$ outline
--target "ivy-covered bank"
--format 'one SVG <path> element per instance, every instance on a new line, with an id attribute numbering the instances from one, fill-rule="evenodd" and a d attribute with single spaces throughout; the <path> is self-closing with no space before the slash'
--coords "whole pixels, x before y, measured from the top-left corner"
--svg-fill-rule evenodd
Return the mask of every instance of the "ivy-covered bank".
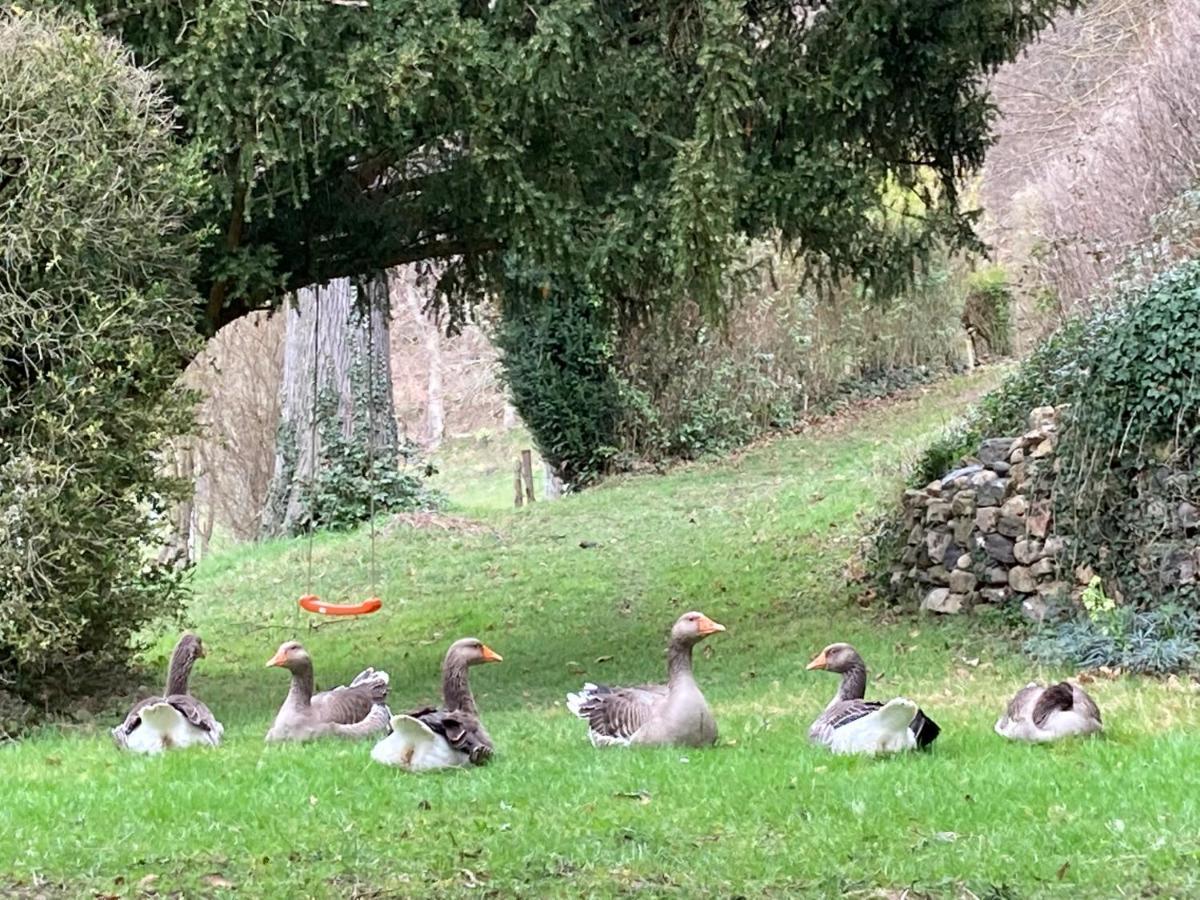
<path id="1" fill-rule="evenodd" d="M 1045 405 L 1063 408 L 1055 444 L 1055 463 L 1041 482 L 1053 521 L 1052 536 L 1062 544 L 1056 567 L 1072 573 L 1089 591 L 1086 603 L 1082 590 L 1029 646 L 1041 657 L 1067 662 L 1163 671 L 1187 667 L 1200 657 L 1200 358 L 1200 261 L 1188 261 L 1165 272 L 1146 285 L 1125 290 L 1108 310 L 1069 324 L 1042 344 L 1023 365 L 960 425 L 938 439 L 920 459 L 911 478 L 913 488 L 923 487 L 962 465 L 973 463 L 985 439 L 1020 434 L 1029 409 Z M 905 552 L 903 515 L 890 516 L 876 540 L 876 568 L 886 590 L 895 588 L 890 579 Z"/>

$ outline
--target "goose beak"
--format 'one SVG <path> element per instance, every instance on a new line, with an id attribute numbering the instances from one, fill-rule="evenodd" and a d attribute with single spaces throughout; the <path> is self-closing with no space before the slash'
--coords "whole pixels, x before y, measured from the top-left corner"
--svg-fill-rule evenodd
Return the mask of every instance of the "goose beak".
<path id="1" fill-rule="evenodd" d="M 503 657 L 488 646 L 484 645 L 481 650 L 482 659 L 486 662 L 499 662 L 503 661 Z"/>
<path id="2" fill-rule="evenodd" d="M 697 628 L 701 636 L 706 636 L 714 633 L 727 631 L 724 626 L 706 617 L 702 617 L 697 624 Z"/>
<path id="3" fill-rule="evenodd" d="M 806 667 L 806 670 L 811 670 L 826 669 L 827 665 L 827 660 L 825 651 L 822 651 L 819 655 L 812 660 Z"/>
<path id="4" fill-rule="evenodd" d="M 277 652 L 265 665 L 265 667 L 280 667 L 284 666 L 286 658 L 281 652 Z"/>

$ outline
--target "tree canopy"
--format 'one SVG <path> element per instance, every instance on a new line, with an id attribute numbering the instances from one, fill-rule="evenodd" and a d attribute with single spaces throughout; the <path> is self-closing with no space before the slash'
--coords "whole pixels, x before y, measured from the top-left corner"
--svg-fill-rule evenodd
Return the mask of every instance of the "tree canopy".
<path id="1" fill-rule="evenodd" d="M 311 0 L 299 3 L 274 0 L 56 0 L 85 11 L 160 74 L 180 113 L 180 138 L 194 147 L 208 180 L 208 197 L 196 224 L 211 225 L 198 278 L 208 331 L 301 285 L 404 263 L 441 260 L 440 291 L 456 314 L 498 283 L 508 267 L 586 275 L 610 301 L 650 303 L 671 295 L 713 301 L 738 237 L 776 234 L 818 271 L 885 284 L 940 238 L 958 246 L 972 241 L 971 214 L 958 208 L 955 183 L 984 159 L 992 111 L 983 76 L 1013 56 L 1073 0 L 556 0 Z M 883 186 L 899 184 L 923 194 L 919 227 L 902 231 L 881 227 Z"/>

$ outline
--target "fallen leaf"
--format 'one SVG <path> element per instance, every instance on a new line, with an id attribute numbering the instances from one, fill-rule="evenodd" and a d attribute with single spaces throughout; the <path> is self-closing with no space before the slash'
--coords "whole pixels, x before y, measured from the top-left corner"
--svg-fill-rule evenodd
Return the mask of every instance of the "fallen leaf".
<path id="1" fill-rule="evenodd" d="M 611 660 L 614 658 L 610 655 L 603 655 L 596 658 L 595 661 L 597 663 L 603 663 Z"/>
<path id="2" fill-rule="evenodd" d="M 210 887 L 218 889 L 230 889 L 234 888 L 234 884 L 219 873 L 211 873 L 202 877 L 202 881 Z"/>
<path id="3" fill-rule="evenodd" d="M 1070 862 L 1066 861 L 1057 869 L 1056 876 L 1057 880 L 1063 880 L 1070 867 Z"/>
<path id="4" fill-rule="evenodd" d="M 138 889 L 145 892 L 153 891 L 153 887 L 158 878 L 157 874 L 148 874 L 138 881 Z"/>
<path id="5" fill-rule="evenodd" d="M 651 803 L 652 796 L 648 791 L 642 790 L 630 792 L 615 792 L 614 797 L 633 799 L 637 799 L 642 805 Z"/>

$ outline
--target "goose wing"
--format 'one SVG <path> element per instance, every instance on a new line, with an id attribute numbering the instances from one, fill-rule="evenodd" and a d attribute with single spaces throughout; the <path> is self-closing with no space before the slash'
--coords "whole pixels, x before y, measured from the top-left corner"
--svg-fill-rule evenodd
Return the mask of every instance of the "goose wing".
<path id="1" fill-rule="evenodd" d="M 1022 721 L 1031 718 L 1032 709 L 1044 691 L 1043 687 L 1035 683 L 1030 683 L 1015 694 L 1007 706 L 1004 717 L 1007 721 L 1012 722 Z"/>
<path id="2" fill-rule="evenodd" d="M 485 763 L 495 751 L 490 737 L 477 715 L 463 710 L 450 710 L 434 707 L 427 707 L 410 712 L 406 715 L 422 724 L 433 733 L 442 736 L 452 748 L 467 755 L 471 763 L 477 765 Z"/>
<path id="3" fill-rule="evenodd" d="M 1101 713 L 1097 705 L 1086 691 L 1078 685 L 1073 684 L 1072 687 L 1074 708 L 1082 715 L 1089 719 L 1093 720 L 1099 725 L 1103 724 Z"/>
<path id="4" fill-rule="evenodd" d="M 337 725 L 356 725 L 372 717 L 376 707 L 385 705 L 389 687 L 388 673 L 368 668 L 358 675 L 349 686 L 342 686 L 314 695 L 311 701 L 313 713 L 319 721 Z"/>
<path id="5" fill-rule="evenodd" d="M 143 699 L 135 703 L 128 713 L 126 718 L 121 725 L 111 730 L 112 737 L 119 747 L 126 747 L 131 734 L 141 723 L 141 713 L 149 705 L 163 702 L 164 698 L 160 696 L 156 696 Z"/>
<path id="6" fill-rule="evenodd" d="M 835 730 L 865 717 L 882 708 L 883 704 L 877 701 L 867 701 L 861 700 L 847 700 L 832 704 L 813 722 L 809 732 L 810 742 L 828 746 L 831 743 Z"/>
<path id="7" fill-rule="evenodd" d="M 654 708 L 667 697 L 667 685 L 647 685 L 619 688 L 587 683 L 579 693 L 568 694 L 568 708 L 577 716 L 588 721 L 591 738 L 594 744 L 615 743 L 628 743 L 630 739 L 652 715 Z"/>
<path id="8" fill-rule="evenodd" d="M 165 699 L 173 707 L 189 722 L 196 727 L 209 732 L 219 738 L 223 732 L 223 726 L 217 721 L 209 708 L 201 701 L 190 695 L 171 695 Z"/>

